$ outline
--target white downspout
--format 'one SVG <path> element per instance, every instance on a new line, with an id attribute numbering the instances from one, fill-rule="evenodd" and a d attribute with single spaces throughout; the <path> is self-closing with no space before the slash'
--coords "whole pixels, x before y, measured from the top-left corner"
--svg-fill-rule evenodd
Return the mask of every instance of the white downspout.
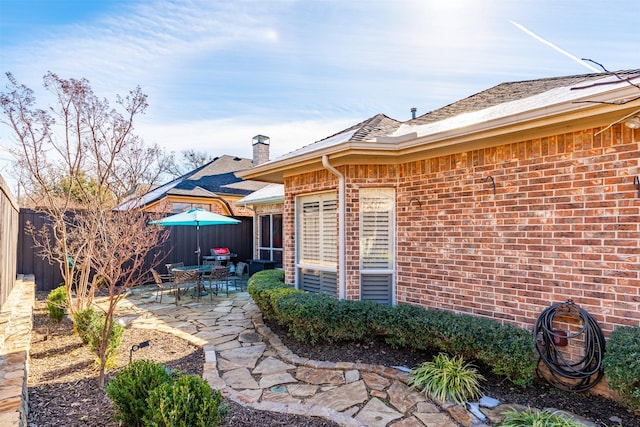
<path id="1" fill-rule="evenodd" d="M 344 301 L 346 293 L 346 260 L 345 241 L 346 196 L 345 192 L 346 188 L 344 175 L 334 168 L 330 163 L 327 155 L 322 155 L 322 164 L 328 171 L 337 176 L 339 181 L 338 186 L 338 242 L 338 265 L 339 287 L 339 299 Z"/>

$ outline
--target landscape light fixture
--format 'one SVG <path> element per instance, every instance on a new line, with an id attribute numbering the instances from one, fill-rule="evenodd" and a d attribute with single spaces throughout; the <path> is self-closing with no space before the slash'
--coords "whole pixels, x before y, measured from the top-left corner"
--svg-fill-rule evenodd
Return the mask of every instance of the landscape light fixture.
<path id="1" fill-rule="evenodd" d="M 133 353 L 141 348 L 147 347 L 151 344 L 150 343 L 148 340 L 132 346 L 130 350 L 130 354 L 129 363 L 130 365 L 132 360 L 132 355 Z"/>
<path id="2" fill-rule="evenodd" d="M 640 127 L 640 117 L 636 116 L 634 116 L 628 120 L 624 122 L 625 126 L 631 129 L 639 129 Z"/>

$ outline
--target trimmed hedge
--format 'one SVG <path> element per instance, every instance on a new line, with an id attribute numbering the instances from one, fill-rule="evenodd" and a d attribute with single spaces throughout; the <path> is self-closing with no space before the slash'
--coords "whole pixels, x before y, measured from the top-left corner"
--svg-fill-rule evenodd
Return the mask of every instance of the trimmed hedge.
<path id="1" fill-rule="evenodd" d="M 382 338 L 391 346 L 418 350 L 433 349 L 481 361 L 491 367 L 494 373 L 508 378 L 515 384 L 524 387 L 530 385 L 535 375 L 536 358 L 531 332 L 509 325 L 503 325 L 488 319 L 407 305 L 388 306 L 369 301 L 338 300 L 325 295 L 305 293 L 283 283 L 284 274 L 280 271 L 268 270 L 254 274 L 249 282 L 248 291 L 266 318 L 273 320 L 287 328 L 298 341 L 333 343 L 344 341 L 369 341 L 375 338 Z"/>
<path id="2" fill-rule="evenodd" d="M 612 333 L 607 343 L 607 349 L 603 359 L 603 367 L 609 383 L 610 388 L 618 392 L 626 404 L 635 411 L 640 411 L 640 328 L 626 326 L 615 329 Z"/>

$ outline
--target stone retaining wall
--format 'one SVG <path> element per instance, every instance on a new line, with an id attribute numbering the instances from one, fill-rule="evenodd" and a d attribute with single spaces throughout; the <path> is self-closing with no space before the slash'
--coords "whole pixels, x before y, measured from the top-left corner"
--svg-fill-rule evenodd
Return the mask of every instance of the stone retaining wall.
<path id="1" fill-rule="evenodd" d="M 28 405 L 27 383 L 28 375 L 29 354 L 32 326 L 32 314 L 35 298 L 35 285 L 33 276 L 19 276 L 0 313 L 0 425 L 27 427 Z"/>

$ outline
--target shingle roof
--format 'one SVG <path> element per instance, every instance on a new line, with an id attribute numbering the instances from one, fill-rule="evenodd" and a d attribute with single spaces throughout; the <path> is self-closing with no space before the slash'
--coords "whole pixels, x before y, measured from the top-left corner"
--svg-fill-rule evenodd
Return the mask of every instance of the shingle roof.
<path id="1" fill-rule="evenodd" d="M 252 160 L 233 156 L 224 155 L 216 158 L 210 162 L 148 192 L 135 203 L 136 206 L 144 206 L 161 199 L 168 195 L 174 195 L 198 197 L 213 197 L 225 195 L 245 196 L 268 184 L 267 183 L 239 178 L 235 173 L 253 167 Z M 132 208 L 131 203 L 125 204 L 121 208 Z"/>
<path id="2" fill-rule="evenodd" d="M 458 101 L 405 122 L 410 125 L 417 125 L 437 122 L 461 114 L 480 110 L 508 102 L 527 98 L 560 87 L 579 87 L 615 74 L 623 79 L 640 76 L 640 70 L 625 70 L 616 72 L 606 73 L 608 72 L 547 78 L 503 83 Z"/>

